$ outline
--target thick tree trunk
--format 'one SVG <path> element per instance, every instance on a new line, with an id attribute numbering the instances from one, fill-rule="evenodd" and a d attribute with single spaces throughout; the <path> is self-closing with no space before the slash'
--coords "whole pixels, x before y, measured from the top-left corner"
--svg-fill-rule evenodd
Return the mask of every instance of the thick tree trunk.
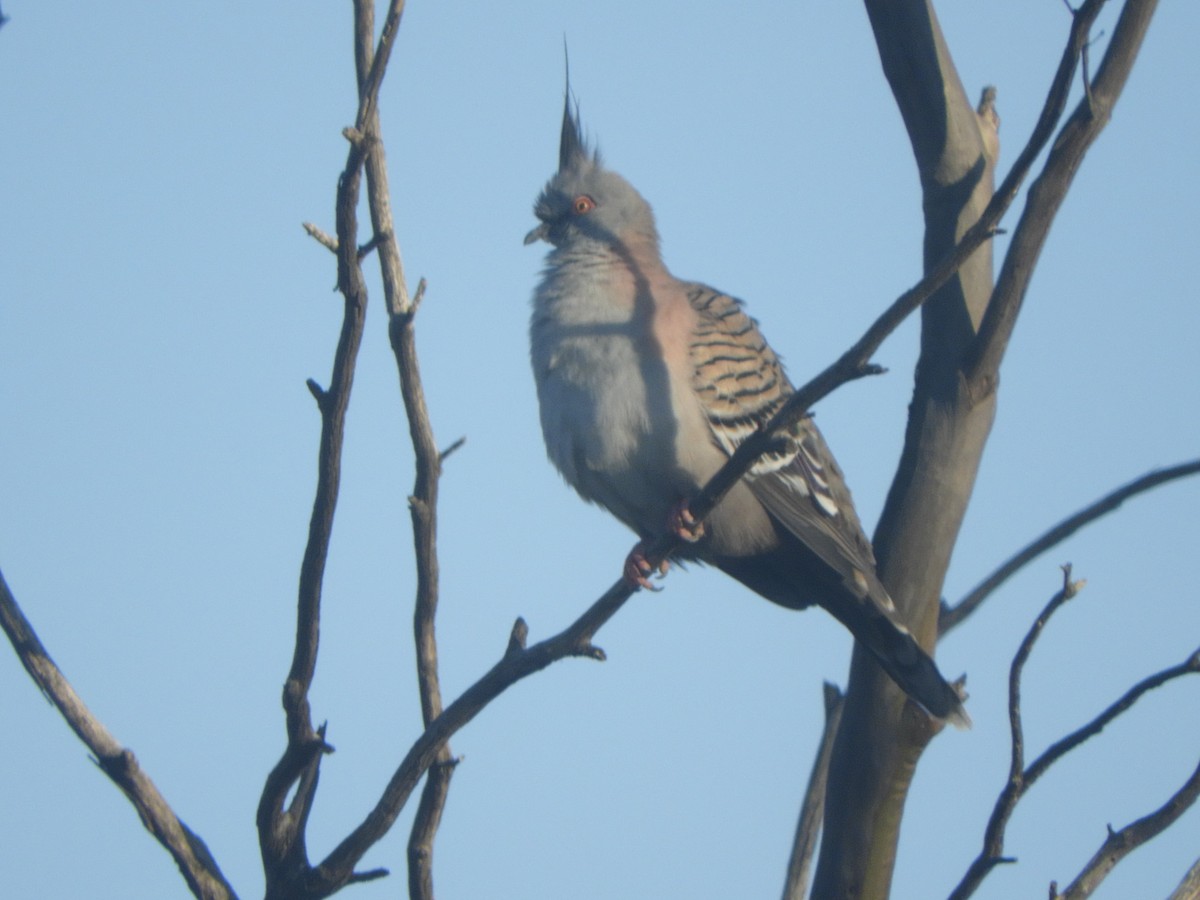
<path id="1" fill-rule="evenodd" d="M 874 540 L 880 575 L 924 648 L 933 651 L 943 581 L 994 416 L 995 395 L 970 396 L 961 372 L 992 292 L 991 245 L 984 245 L 922 309 L 921 350 L 904 449 Z M 866 654 L 855 648 L 847 698 L 830 771 L 821 854 L 812 896 L 820 898 L 886 898 L 889 892 L 903 807 L 916 764 L 933 733 L 925 716 L 906 705 L 904 696 Z M 995 144 L 987 141 L 952 63 L 931 4 L 925 0 L 865 0 L 883 66 L 907 127 L 921 179 L 925 220 L 924 259 L 927 269 L 948 253 L 983 210 L 992 194 Z"/>

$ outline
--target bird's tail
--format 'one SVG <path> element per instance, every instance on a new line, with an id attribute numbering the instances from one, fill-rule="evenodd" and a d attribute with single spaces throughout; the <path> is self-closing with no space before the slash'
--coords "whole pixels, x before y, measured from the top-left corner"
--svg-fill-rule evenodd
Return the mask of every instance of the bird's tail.
<path id="1" fill-rule="evenodd" d="M 931 658 L 904 627 L 895 622 L 869 598 L 851 599 L 843 595 L 836 602 L 822 603 L 833 616 L 843 623 L 875 658 L 896 684 L 914 701 L 932 715 L 947 721 L 961 729 L 970 727 L 971 721 L 963 705 L 964 696 L 960 689 L 946 681 Z"/>

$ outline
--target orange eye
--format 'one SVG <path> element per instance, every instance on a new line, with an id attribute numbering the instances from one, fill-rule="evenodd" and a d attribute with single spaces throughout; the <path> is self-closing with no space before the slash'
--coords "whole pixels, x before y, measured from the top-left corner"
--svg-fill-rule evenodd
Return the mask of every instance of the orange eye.
<path id="1" fill-rule="evenodd" d="M 573 210 L 576 215 L 582 215 L 588 213 L 596 207 L 596 202 L 589 196 L 585 195 L 581 195 L 573 201 Z"/>

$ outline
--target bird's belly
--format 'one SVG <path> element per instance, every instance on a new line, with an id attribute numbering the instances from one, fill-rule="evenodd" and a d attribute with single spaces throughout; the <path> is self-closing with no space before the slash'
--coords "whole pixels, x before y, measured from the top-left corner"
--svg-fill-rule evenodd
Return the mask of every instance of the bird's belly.
<path id="1" fill-rule="evenodd" d="M 542 371 L 538 386 L 543 430 L 549 458 L 581 496 L 609 510 L 642 537 L 658 536 L 665 530 L 669 511 L 681 501 L 691 499 L 728 458 L 710 437 L 709 427 L 690 392 L 674 397 L 652 363 L 638 359 L 629 347 L 611 347 L 599 354 L 594 340 L 583 353 L 574 354 L 562 347 Z M 729 493 L 709 519 L 707 538 L 691 549 L 702 558 L 710 551 L 729 556 L 753 554 L 774 543 L 776 537 L 766 514 L 743 483 Z"/>
<path id="2" fill-rule="evenodd" d="M 679 466 L 676 438 L 679 432 L 677 403 L 670 395 L 667 376 L 653 359 L 641 357 L 631 340 L 615 338 L 599 341 L 594 335 L 584 344 L 560 343 L 537 374 L 542 426 L 548 454 L 565 479 L 586 499 L 604 506 L 641 534 L 659 530 L 670 507 L 690 492 L 691 484 Z"/>

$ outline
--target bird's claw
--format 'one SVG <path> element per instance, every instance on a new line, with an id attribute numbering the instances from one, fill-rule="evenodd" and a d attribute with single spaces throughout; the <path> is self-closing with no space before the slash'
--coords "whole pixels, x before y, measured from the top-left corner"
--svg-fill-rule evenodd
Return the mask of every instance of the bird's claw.
<path id="1" fill-rule="evenodd" d="M 667 572 L 670 564 L 665 560 L 661 561 L 655 568 L 645 556 L 645 542 L 639 542 L 630 552 L 625 561 L 623 569 L 623 578 L 632 586 L 656 592 L 662 588 L 651 583 L 650 578 L 657 573 L 658 577 L 663 577 Z"/>
<path id="2" fill-rule="evenodd" d="M 680 539 L 689 543 L 696 543 L 705 535 L 705 527 L 703 522 L 696 519 L 691 512 L 687 500 L 682 500 L 671 509 L 668 518 L 668 530 Z"/>

